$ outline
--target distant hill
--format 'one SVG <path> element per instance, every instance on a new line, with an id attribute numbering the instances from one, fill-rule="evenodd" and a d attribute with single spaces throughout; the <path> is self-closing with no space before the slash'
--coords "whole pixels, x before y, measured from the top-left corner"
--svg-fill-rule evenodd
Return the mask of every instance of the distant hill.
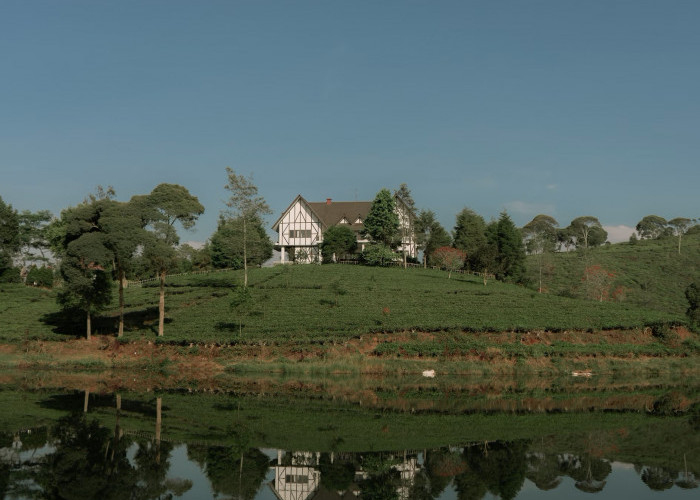
<path id="1" fill-rule="evenodd" d="M 677 239 L 641 240 L 636 243 L 619 243 L 582 251 L 563 252 L 545 256 L 529 255 L 527 261 L 528 276 L 534 289 L 538 289 L 540 262 L 543 270 L 542 279 L 544 291 L 549 294 L 583 298 L 590 297 L 590 287 L 586 286 L 584 275 L 587 268 L 596 271 L 595 266 L 613 275 L 606 278 L 609 282 L 606 300 L 615 300 L 673 314 L 683 315 L 687 307 L 685 290 L 691 282 L 700 282 L 700 234 L 689 234 L 682 239 L 681 255 L 678 254 Z"/>

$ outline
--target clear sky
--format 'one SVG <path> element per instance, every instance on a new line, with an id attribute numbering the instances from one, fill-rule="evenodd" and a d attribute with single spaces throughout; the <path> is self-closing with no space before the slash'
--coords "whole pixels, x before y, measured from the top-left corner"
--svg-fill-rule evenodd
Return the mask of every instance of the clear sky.
<path id="1" fill-rule="evenodd" d="M 225 200 L 226 166 L 252 178 L 275 213 L 267 219 L 270 226 L 298 193 L 310 200 L 371 200 L 379 189 L 407 183 L 419 208 L 433 209 L 449 231 L 459 210 L 468 206 L 489 220 L 505 208 L 519 226 L 541 212 L 554 216 L 563 227 L 578 215 L 596 215 L 605 226 L 633 226 L 645 215 L 700 217 L 700 2 L 696 0 L 545 0 L 453 1 L 327 0 L 309 1 L 111 0 L 1 0 L 0 11 L 0 196 L 18 210 L 59 210 L 78 203 L 98 185 L 113 185 L 120 200 L 147 193 L 161 182 L 183 184 L 207 207 L 193 234 L 183 234 L 183 240 L 205 241 L 214 231 Z"/>

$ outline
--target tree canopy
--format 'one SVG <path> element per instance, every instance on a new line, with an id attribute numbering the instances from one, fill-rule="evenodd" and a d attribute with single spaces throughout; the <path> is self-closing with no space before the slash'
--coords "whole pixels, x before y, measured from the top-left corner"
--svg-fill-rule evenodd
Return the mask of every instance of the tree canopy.
<path id="1" fill-rule="evenodd" d="M 213 267 L 221 269 L 225 268 L 240 269 L 244 268 L 243 239 L 243 230 L 244 222 L 242 218 L 228 218 L 220 217 L 217 229 L 210 239 L 208 249 Z M 246 240 L 248 264 L 260 266 L 272 256 L 273 246 L 261 220 L 254 218 L 249 220 L 247 224 Z"/>
<path id="2" fill-rule="evenodd" d="M 641 239 L 654 239 L 663 235 L 666 229 L 667 221 L 662 217 L 655 215 L 648 215 L 641 219 L 636 226 L 636 230 Z"/>
<path id="3" fill-rule="evenodd" d="M 17 212 L 13 209 L 11 205 L 5 203 L 0 196 L 0 276 L 6 270 L 12 267 L 12 260 L 20 245 L 20 239 L 19 220 Z"/>
<path id="4" fill-rule="evenodd" d="M 399 227 L 399 218 L 395 211 L 395 207 L 394 200 L 389 190 L 384 188 L 378 192 L 364 221 L 364 232 L 373 241 L 390 247 L 394 246 Z"/>
<path id="5" fill-rule="evenodd" d="M 258 195 L 258 188 L 253 184 L 252 177 L 247 177 L 237 174 L 231 167 L 226 167 L 228 182 L 224 188 L 231 193 L 226 205 L 228 209 L 223 215 L 229 218 L 238 218 L 242 224 L 242 238 L 240 239 L 243 258 L 244 278 L 244 286 L 247 287 L 248 281 L 248 224 L 255 220 L 262 221 L 265 215 L 272 213 L 264 198 Z"/>
<path id="6" fill-rule="evenodd" d="M 345 255 L 354 253 L 357 247 L 357 241 L 355 233 L 351 228 L 345 225 L 336 225 L 330 227 L 324 232 L 321 247 L 322 259 L 323 263 L 328 263 L 333 262 L 334 258 L 337 259 L 341 258 Z"/>
<path id="7" fill-rule="evenodd" d="M 486 244 L 486 224 L 482 216 L 468 208 L 464 208 L 456 215 L 456 223 L 453 232 L 453 242 L 455 247 L 464 251 L 469 255 L 475 254 L 479 248 Z"/>

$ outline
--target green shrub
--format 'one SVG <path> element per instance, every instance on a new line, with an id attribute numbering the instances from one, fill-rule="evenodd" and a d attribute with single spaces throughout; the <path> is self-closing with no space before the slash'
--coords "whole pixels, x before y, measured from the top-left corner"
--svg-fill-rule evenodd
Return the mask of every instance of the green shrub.
<path id="1" fill-rule="evenodd" d="M 21 283 L 21 277 L 19 268 L 14 267 L 3 270 L 0 274 L 0 283 Z"/>
<path id="2" fill-rule="evenodd" d="M 26 282 L 29 285 L 51 288 L 53 286 L 54 276 L 53 269 L 46 267 L 32 267 L 27 275 Z"/>

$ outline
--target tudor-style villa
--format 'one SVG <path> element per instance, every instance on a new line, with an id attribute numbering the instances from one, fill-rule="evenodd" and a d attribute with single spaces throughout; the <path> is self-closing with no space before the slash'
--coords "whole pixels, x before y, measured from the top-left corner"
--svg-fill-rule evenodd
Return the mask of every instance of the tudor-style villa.
<path id="1" fill-rule="evenodd" d="M 369 241 L 362 233 L 364 226 L 363 222 L 372 205 L 372 201 L 338 202 L 329 198 L 324 202 L 308 202 L 299 194 L 271 228 L 279 234 L 275 246 L 281 253 L 280 263 L 289 261 L 302 262 L 321 262 L 320 244 L 323 240 L 323 235 L 327 228 L 336 225 L 348 225 L 357 235 L 358 251 L 362 251 Z M 396 195 L 394 199 L 396 212 L 399 217 L 400 225 L 399 233 L 402 241 L 397 250 L 399 252 L 405 252 L 408 257 L 416 258 L 417 250 L 413 228 L 414 216 L 410 208 Z"/>

